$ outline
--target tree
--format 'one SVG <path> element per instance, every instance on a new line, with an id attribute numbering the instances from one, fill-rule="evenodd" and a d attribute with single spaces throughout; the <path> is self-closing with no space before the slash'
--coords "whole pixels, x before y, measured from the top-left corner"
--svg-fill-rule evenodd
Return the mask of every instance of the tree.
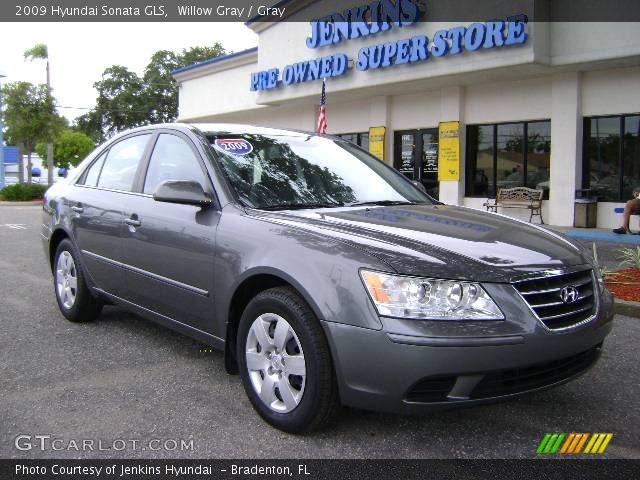
<path id="1" fill-rule="evenodd" d="M 145 84 L 146 101 L 148 106 L 149 112 L 148 120 L 152 123 L 164 123 L 173 121 L 176 117 L 177 107 L 177 87 L 170 73 L 181 66 L 176 53 L 165 50 L 160 50 L 153 54 L 150 61 L 145 70 L 143 79 Z"/>
<path id="2" fill-rule="evenodd" d="M 147 101 L 149 105 L 149 123 L 166 123 L 175 121 L 178 113 L 178 91 L 177 84 L 172 75 L 173 71 L 179 68 L 194 64 L 226 54 L 226 49 L 217 41 L 212 47 L 195 47 L 184 49 L 178 54 L 165 50 L 161 50 L 153 54 L 145 70 L 143 79 L 145 83 Z"/>
<path id="3" fill-rule="evenodd" d="M 27 60 L 41 59 L 46 60 L 46 83 L 48 96 L 51 97 L 50 67 L 48 53 L 48 48 L 46 44 L 37 44 L 30 49 L 29 49 L 24 52 L 24 58 Z M 52 139 L 56 132 L 48 132 L 46 156 L 47 160 L 48 182 L 50 186 L 53 182 L 53 148 Z M 51 102 L 51 106 L 53 106 L 53 102 Z"/>
<path id="4" fill-rule="evenodd" d="M 34 85 L 28 82 L 16 82 L 5 85 L 0 92 L 2 94 L 5 107 L 3 114 L 6 127 L 5 135 L 8 143 L 22 146 L 23 152 L 27 154 L 28 164 L 27 172 L 28 176 L 28 182 L 31 183 L 31 171 L 32 167 L 31 156 L 35 149 L 35 145 L 41 141 L 47 141 L 59 118 L 54 113 L 54 101 L 49 93 L 46 85 Z"/>
<path id="5" fill-rule="evenodd" d="M 37 44 L 30 49 L 26 50 L 24 53 L 25 58 L 32 59 L 36 58 L 41 59 L 48 59 L 48 49 L 46 44 Z"/>
<path id="6" fill-rule="evenodd" d="M 178 53 L 166 50 L 159 50 L 152 55 L 142 77 L 120 65 L 111 66 L 104 71 L 102 79 L 94 84 L 97 91 L 96 107 L 78 118 L 74 127 L 91 137 L 94 141 L 99 142 L 120 131 L 138 126 L 155 123 L 166 123 L 175 121 L 178 111 L 178 87 L 171 74 L 176 69 L 225 54 L 226 50 L 219 42 L 210 47 L 196 47 L 185 49 Z"/>
<path id="7" fill-rule="evenodd" d="M 105 138 L 102 129 L 102 119 L 100 113 L 95 109 L 93 109 L 88 112 L 76 118 L 72 128 L 89 136 L 96 145 L 104 142 Z"/>
<path id="8" fill-rule="evenodd" d="M 96 109 L 100 113 L 103 132 L 107 137 L 125 129 L 148 124 L 146 93 L 143 80 L 134 72 L 129 71 L 125 66 L 115 65 L 104 70 L 102 80 L 93 85 L 99 92 Z"/>
<path id="9" fill-rule="evenodd" d="M 53 141 L 54 151 L 55 166 L 59 168 L 68 168 L 71 166 L 76 166 L 96 147 L 91 138 L 85 134 L 71 129 L 64 129 Z M 35 149 L 39 156 L 47 151 L 45 143 L 38 143 Z"/>

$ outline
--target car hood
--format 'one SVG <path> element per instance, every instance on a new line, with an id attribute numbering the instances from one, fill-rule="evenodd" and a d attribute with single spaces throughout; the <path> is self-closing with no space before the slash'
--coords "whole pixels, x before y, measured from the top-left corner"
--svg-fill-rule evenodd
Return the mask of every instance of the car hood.
<path id="1" fill-rule="evenodd" d="M 273 221 L 293 227 L 317 232 L 354 245 L 376 257 L 400 273 L 484 281 L 509 281 L 528 273 L 589 263 L 581 249 L 559 234 L 541 227 L 499 215 L 463 207 L 444 205 L 403 205 L 389 206 L 355 207 L 261 213 Z"/>

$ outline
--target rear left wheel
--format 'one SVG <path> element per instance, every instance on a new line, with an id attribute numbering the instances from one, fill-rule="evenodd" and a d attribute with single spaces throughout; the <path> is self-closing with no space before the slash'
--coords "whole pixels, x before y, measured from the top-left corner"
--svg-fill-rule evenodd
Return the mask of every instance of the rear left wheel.
<path id="1" fill-rule="evenodd" d="M 104 304 L 92 296 L 86 284 L 80 263 L 72 244 L 68 239 L 64 239 L 59 244 L 54 257 L 54 284 L 57 302 L 61 312 L 68 320 L 75 322 L 85 322 L 93 320 L 99 315 Z"/>

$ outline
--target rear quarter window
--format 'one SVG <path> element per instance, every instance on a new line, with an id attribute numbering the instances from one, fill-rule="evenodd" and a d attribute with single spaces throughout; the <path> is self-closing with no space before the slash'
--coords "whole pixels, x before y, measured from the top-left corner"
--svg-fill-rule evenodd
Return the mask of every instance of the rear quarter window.
<path id="1" fill-rule="evenodd" d="M 88 167 L 86 171 L 82 176 L 78 184 L 82 185 L 91 186 L 96 186 L 104 161 L 106 157 L 106 153 L 104 153 L 98 158 Z"/>

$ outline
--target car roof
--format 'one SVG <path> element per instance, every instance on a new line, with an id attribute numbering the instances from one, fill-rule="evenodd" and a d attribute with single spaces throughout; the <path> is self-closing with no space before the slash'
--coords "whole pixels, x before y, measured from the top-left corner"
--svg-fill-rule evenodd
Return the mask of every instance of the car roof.
<path id="1" fill-rule="evenodd" d="M 292 134 L 305 136 L 312 135 L 316 137 L 317 133 L 300 130 L 292 129 L 283 129 L 250 125 L 246 124 L 220 123 L 189 123 L 188 125 L 199 130 L 204 133 L 227 134 L 243 134 L 270 135 L 274 136 L 283 135 L 291 136 Z"/>
<path id="2" fill-rule="evenodd" d="M 265 127 L 246 124 L 222 123 L 177 123 L 168 123 L 148 125 L 135 128 L 121 132 L 117 135 L 108 140 L 109 142 L 133 132 L 151 131 L 159 129 L 163 129 L 192 130 L 196 129 L 204 134 L 235 135 L 258 135 L 281 136 L 302 136 L 307 137 L 311 136 L 329 138 L 335 139 L 335 136 L 327 134 L 320 134 L 303 130 Z"/>

